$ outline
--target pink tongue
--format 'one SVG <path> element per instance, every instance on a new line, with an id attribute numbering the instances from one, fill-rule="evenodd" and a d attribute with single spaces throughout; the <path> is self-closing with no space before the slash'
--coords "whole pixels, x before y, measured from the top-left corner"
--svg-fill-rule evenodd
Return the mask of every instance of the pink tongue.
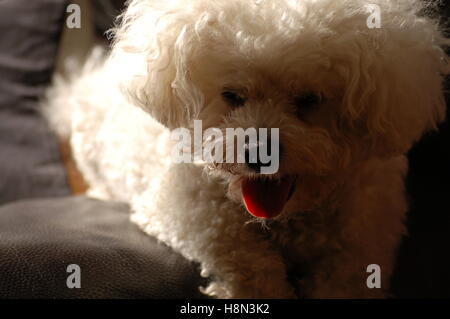
<path id="1" fill-rule="evenodd" d="M 289 176 L 284 176 L 281 180 L 261 179 L 244 179 L 242 183 L 242 192 L 245 205 L 248 212 L 254 216 L 262 218 L 271 218 L 275 217 L 281 213 L 286 203 L 289 199 L 294 180 L 295 179 Z"/>

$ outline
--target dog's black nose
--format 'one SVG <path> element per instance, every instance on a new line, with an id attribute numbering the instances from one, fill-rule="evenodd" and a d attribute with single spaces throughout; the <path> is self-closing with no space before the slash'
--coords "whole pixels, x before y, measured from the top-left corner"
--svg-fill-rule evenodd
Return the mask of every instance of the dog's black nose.
<path id="1" fill-rule="evenodd" d="M 268 140 L 263 142 L 259 141 L 256 143 L 251 143 L 247 142 L 244 144 L 245 160 L 246 166 L 255 172 L 261 173 L 261 167 L 267 167 L 271 165 L 271 161 L 265 160 L 261 157 L 260 151 L 260 147 L 266 147 L 266 150 L 262 151 L 263 157 L 265 153 L 270 160 L 273 156 L 277 156 L 277 154 L 271 152 L 277 150 L 272 150 L 271 143 L 271 139 L 266 139 Z M 281 157 L 281 144 L 278 148 L 278 156 Z M 279 157 L 278 161 L 281 159 Z"/>

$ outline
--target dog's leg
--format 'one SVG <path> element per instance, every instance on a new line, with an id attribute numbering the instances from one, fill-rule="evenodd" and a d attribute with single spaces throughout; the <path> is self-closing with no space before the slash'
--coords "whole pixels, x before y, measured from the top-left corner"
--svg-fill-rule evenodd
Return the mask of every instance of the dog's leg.
<path id="1" fill-rule="evenodd" d="M 303 283 L 308 296 L 322 298 L 358 298 L 385 297 L 389 295 L 389 283 L 395 261 L 396 251 L 401 238 L 405 234 L 404 219 L 407 207 L 404 189 L 404 175 L 407 167 L 406 160 L 402 157 L 383 162 L 378 162 L 367 167 L 357 177 L 352 185 L 356 185 L 347 195 L 338 211 L 337 218 L 327 232 L 327 238 L 323 248 L 322 257 L 310 265 L 310 278 Z M 381 288 L 371 287 L 372 278 L 379 276 L 367 267 L 373 264 L 378 265 L 380 269 Z"/>
<path id="2" fill-rule="evenodd" d="M 378 253 L 370 254 L 371 247 L 367 247 L 359 246 L 355 243 L 350 244 L 345 242 L 346 247 L 333 252 L 328 252 L 327 256 L 321 259 L 319 263 L 314 263 L 310 266 L 311 270 L 310 277 L 301 282 L 300 287 L 308 298 L 384 298 L 389 296 L 389 282 L 392 272 L 395 258 L 394 253 L 398 243 L 393 241 L 391 244 L 383 243 L 384 244 L 377 243 Z M 380 267 L 375 273 L 373 269 L 367 267 L 373 264 Z M 379 280 L 380 286 L 372 285 Z"/>
<path id="3" fill-rule="evenodd" d="M 249 218 L 242 208 L 225 197 L 225 186 L 213 179 L 203 176 L 201 168 L 186 164 L 173 166 L 160 180 L 153 183 L 159 189 L 152 189 L 134 201 L 132 219 L 140 225 L 144 230 L 183 254 L 186 258 L 200 262 L 203 276 L 211 277 L 212 283 L 203 291 L 209 295 L 221 298 L 295 298 L 293 287 L 287 282 L 285 265 L 281 255 L 264 234 L 259 223 L 246 223 Z"/>

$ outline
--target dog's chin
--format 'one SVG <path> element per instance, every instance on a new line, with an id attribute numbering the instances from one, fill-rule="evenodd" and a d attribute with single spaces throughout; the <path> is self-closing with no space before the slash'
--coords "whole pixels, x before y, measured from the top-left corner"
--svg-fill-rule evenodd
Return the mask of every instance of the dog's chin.
<path id="1" fill-rule="evenodd" d="M 228 186 L 228 196 L 235 201 L 240 202 L 244 205 L 248 213 L 258 218 L 267 219 L 273 219 L 283 214 L 286 205 L 296 190 L 296 183 L 297 179 L 295 175 L 236 175 L 232 177 Z"/>

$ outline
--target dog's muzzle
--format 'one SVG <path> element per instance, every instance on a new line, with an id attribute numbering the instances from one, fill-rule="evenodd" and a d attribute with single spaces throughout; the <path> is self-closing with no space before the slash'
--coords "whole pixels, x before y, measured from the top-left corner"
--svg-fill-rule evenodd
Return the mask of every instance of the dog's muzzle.
<path id="1" fill-rule="evenodd" d="M 246 177 L 241 180 L 241 190 L 243 201 L 248 212 L 256 217 L 263 218 L 273 218 L 282 213 L 285 205 L 294 193 L 296 186 L 296 178 L 292 175 L 285 175 L 275 179 L 274 176 L 260 174 L 262 167 L 270 166 L 271 163 L 261 160 L 260 155 L 260 147 L 267 147 L 267 153 L 272 155 L 271 143 L 270 139 L 265 142 L 258 141 L 252 144 L 247 142 L 244 144 L 245 158 L 245 164 L 251 171 L 261 175 L 258 176 Z M 282 149 L 280 144 L 278 151 L 278 159 L 281 161 Z"/>

